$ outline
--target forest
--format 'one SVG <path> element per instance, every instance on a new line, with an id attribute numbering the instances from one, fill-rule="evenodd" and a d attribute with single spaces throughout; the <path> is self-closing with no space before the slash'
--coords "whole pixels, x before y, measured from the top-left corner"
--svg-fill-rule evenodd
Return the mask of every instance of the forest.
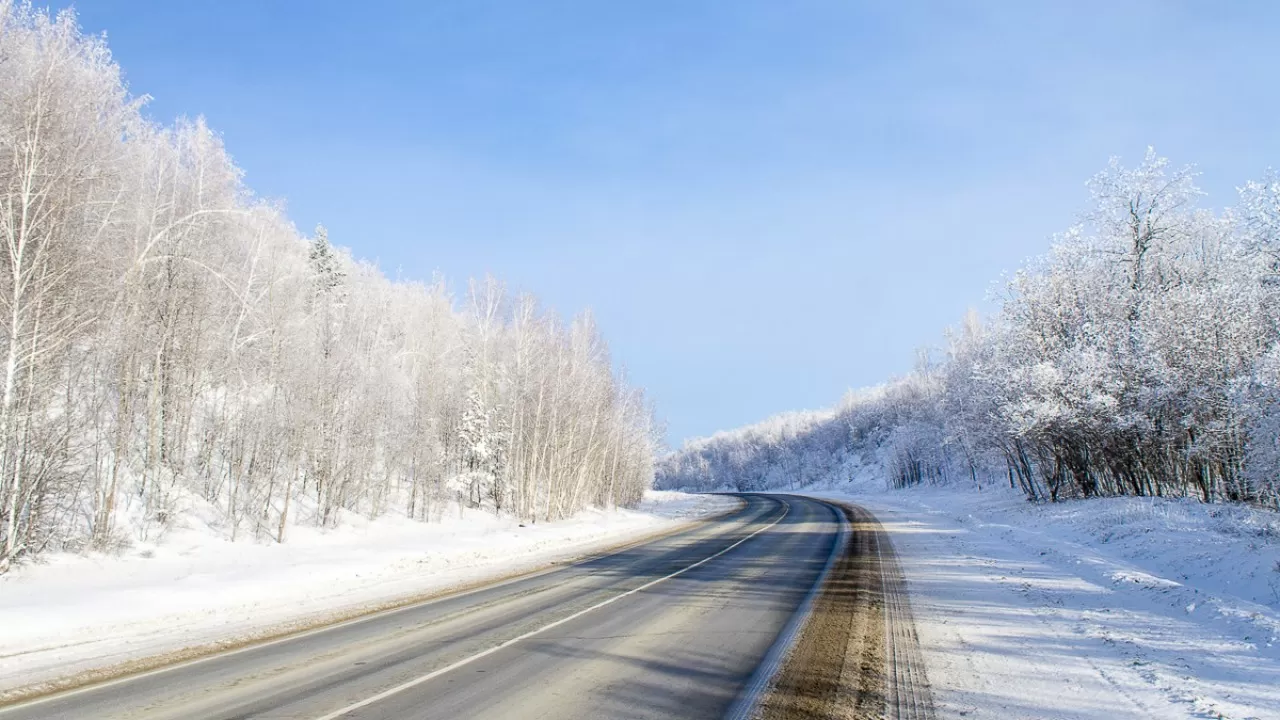
<path id="1" fill-rule="evenodd" d="M 1280 175 L 1241 185 L 1234 206 L 1216 212 L 1203 206 L 1194 168 L 1174 166 L 1151 150 L 1135 168 L 1114 160 L 1087 184 L 1093 202 L 1076 225 L 1053 238 L 1049 252 L 1008 277 L 996 290 L 997 309 L 985 319 L 972 312 L 946 334 L 943 348 L 920 352 L 913 371 L 884 385 L 848 394 L 832 412 L 782 416 L 751 427 L 692 441 L 658 463 L 659 486 L 690 489 L 799 487 L 817 481 L 843 481 L 856 468 L 872 467 L 893 487 L 961 481 L 1008 483 L 1034 501 L 1116 495 L 1186 497 L 1280 508 Z"/>
<path id="2" fill-rule="evenodd" d="M 394 281 L 331 242 L 323 226 L 306 236 L 293 227 L 279 204 L 253 196 L 215 133 L 199 119 L 164 125 L 145 117 L 145 97 L 131 95 L 103 39 L 82 34 L 70 12 L 52 16 L 20 3 L 0 2 L 0 484 L 0 572 L 44 551 L 106 550 L 159 535 L 197 506 L 211 511 L 225 537 L 284 543 L 292 524 L 337 525 L 345 512 L 372 517 L 394 510 L 426 522 L 459 503 L 534 522 L 559 519 L 585 507 L 635 504 L 653 481 L 655 435 L 649 403 L 613 366 L 607 347 L 589 314 L 564 322 L 528 295 L 511 295 L 497 280 L 472 281 L 457 298 L 444 282 Z"/>

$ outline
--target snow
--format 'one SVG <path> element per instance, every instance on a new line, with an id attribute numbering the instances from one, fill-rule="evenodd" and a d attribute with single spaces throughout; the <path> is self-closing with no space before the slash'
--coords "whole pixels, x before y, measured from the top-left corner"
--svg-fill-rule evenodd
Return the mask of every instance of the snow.
<path id="1" fill-rule="evenodd" d="M 0 578 L 0 692 L 189 648 L 265 636 L 413 597 L 524 571 L 674 527 L 680 523 L 733 508 L 735 501 L 727 497 L 651 491 L 637 510 L 587 510 L 566 521 L 525 526 L 483 511 L 455 511 L 441 522 L 424 523 L 389 514 L 374 521 L 348 515 L 339 529 L 327 531 L 295 526 L 286 544 L 231 543 L 198 524 L 168 533 L 159 543 L 140 543 L 122 555 L 47 555 Z"/>
<path id="2" fill-rule="evenodd" d="M 811 494 L 849 499 L 874 511 L 891 534 L 908 581 L 918 632 L 941 717 L 1097 720 L 1119 718 L 1280 718 L 1280 515 L 1234 506 L 1145 498 L 1115 498 L 1033 506 L 1002 486 L 941 486 L 891 492 L 866 474 L 853 484 Z M 525 527 L 476 511 L 428 525 L 391 516 L 371 522 L 352 517 L 334 532 L 296 528 L 286 545 L 224 542 L 200 528 L 171 532 L 160 543 L 140 544 L 120 556 L 55 555 L 0 578 L 0 691 L 194 646 L 252 637 L 408 597 L 530 569 L 732 507 L 730 498 L 652 491 L 638 511 L 587 511 L 566 522 Z"/>
<path id="3" fill-rule="evenodd" d="M 849 499 L 875 512 L 890 533 L 905 572 L 930 680 L 942 718 L 1046 718 L 1082 720 L 1125 718 L 1280 718 L 1280 517 L 1276 513 L 1184 500 L 1113 498 L 1033 505 L 999 484 L 982 488 L 946 486 L 888 492 L 880 481 L 865 476 L 852 485 L 812 495 Z"/>

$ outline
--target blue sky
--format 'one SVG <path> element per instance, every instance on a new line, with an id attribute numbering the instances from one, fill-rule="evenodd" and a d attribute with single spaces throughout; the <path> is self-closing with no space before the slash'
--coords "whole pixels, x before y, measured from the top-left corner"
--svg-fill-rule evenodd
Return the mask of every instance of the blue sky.
<path id="1" fill-rule="evenodd" d="M 1088 200 L 1083 183 L 1114 154 L 1136 163 L 1149 143 L 1178 163 L 1197 163 L 1211 204 L 1230 204 L 1234 187 L 1280 163 L 1276 71 L 1280 66 L 1280 3 L 758 1 L 752 0 L 327 2 L 232 0 L 217 3 L 89 0 L 73 4 L 86 32 L 105 32 L 133 92 L 152 95 L 149 113 L 158 119 L 202 115 L 218 130 L 257 194 L 285 200 L 299 228 L 325 223 L 333 241 L 403 277 L 426 279 L 438 271 L 456 283 L 489 272 L 567 315 L 592 307 L 621 365 L 650 393 L 673 441 L 751 422 L 780 411 L 832 405 L 847 388 L 877 383 L 910 369 L 916 347 L 933 344 L 970 306 L 984 309 L 992 282 L 1046 248 L 1048 236 L 1068 226 Z"/>

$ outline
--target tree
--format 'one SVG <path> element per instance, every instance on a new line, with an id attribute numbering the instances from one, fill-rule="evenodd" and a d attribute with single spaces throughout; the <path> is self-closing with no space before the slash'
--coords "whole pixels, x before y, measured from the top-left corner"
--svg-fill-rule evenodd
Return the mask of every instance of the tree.
<path id="1" fill-rule="evenodd" d="M 248 536 L 285 542 L 289 524 L 308 521 L 331 528 L 352 512 L 373 518 L 399 507 L 418 520 L 440 518 L 451 483 L 473 484 L 472 503 L 525 519 L 563 517 L 592 502 L 635 503 L 652 478 L 651 424 L 638 393 L 617 380 L 599 333 L 580 322 L 569 328 L 525 297 L 511 314 L 498 281 L 473 282 L 465 307 L 457 308 L 443 280 L 426 285 L 392 279 L 332 244 L 324 226 L 302 238 L 277 206 L 254 200 L 218 137 L 199 119 L 166 127 L 143 120 L 100 39 L 81 37 L 70 12 L 51 19 L 25 6 L 0 2 L 0 324 L 0 569 L 46 549 L 111 548 L 139 538 L 154 539 L 196 506 L 233 541 Z"/>
<path id="2" fill-rule="evenodd" d="M 659 465 L 659 483 L 665 486 L 711 487 L 732 477 L 741 489 L 786 485 L 800 477 L 833 477 L 863 463 L 875 467 L 894 485 L 951 482 L 963 477 L 978 487 L 1001 475 L 1035 501 L 1119 494 L 1199 497 L 1202 501 L 1243 501 L 1277 507 L 1276 417 L 1280 410 L 1280 386 L 1274 360 L 1280 349 L 1280 282 L 1275 281 L 1280 233 L 1280 187 L 1273 177 L 1242 187 L 1240 207 L 1220 215 L 1195 207 L 1199 194 L 1191 168 L 1174 169 L 1150 150 L 1138 168 L 1128 169 L 1115 160 L 1089 183 L 1095 208 L 1077 225 L 1054 239 L 1048 253 L 1010 276 L 1002 291 L 999 311 L 983 324 L 970 317 L 953 333 L 941 363 L 922 362 L 907 376 L 849 398 L 833 415 L 816 418 L 792 437 L 765 434 L 777 420 L 690 444 Z M 842 444 L 812 455 L 820 439 L 842 426 L 848 432 Z"/>

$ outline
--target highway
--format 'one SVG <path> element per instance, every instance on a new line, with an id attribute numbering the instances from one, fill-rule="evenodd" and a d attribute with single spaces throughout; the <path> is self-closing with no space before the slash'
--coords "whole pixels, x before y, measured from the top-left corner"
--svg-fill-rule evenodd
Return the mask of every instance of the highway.
<path id="1" fill-rule="evenodd" d="M 819 579 L 836 546 L 842 521 L 839 511 L 819 501 L 792 496 L 745 495 L 742 509 L 667 537 L 490 586 L 208 658 L 0 709 L 0 720 L 51 718 L 178 720 L 273 718 L 304 720 L 431 718 L 718 718 L 733 706 L 789 621 Z"/>

